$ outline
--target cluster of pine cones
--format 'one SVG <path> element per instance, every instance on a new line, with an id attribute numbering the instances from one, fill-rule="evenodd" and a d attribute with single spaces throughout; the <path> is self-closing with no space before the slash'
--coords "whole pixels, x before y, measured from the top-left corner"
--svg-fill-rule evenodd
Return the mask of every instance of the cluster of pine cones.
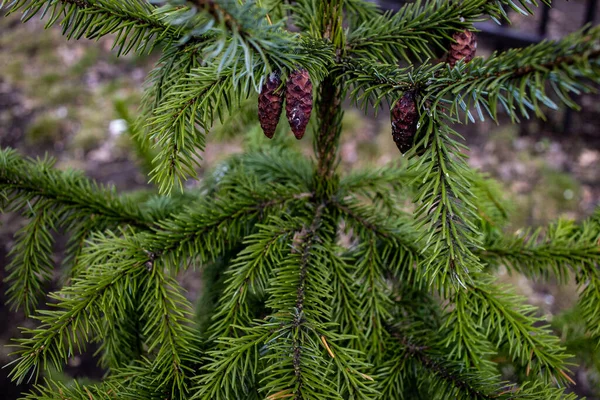
<path id="1" fill-rule="evenodd" d="M 313 88 L 308 71 L 304 69 L 299 69 L 289 74 L 284 90 L 279 72 L 274 72 L 269 75 L 261 90 L 258 100 L 258 111 L 259 121 L 264 133 L 268 138 L 272 138 L 275 132 L 282 111 L 285 93 L 286 109 L 286 115 L 291 128 L 296 138 L 300 139 L 303 137 L 311 115 L 313 104 Z"/>
<path id="2" fill-rule="evenodd" d="M 405 153 L 413 147 L 414 137 L 417 130 L 417 125 L 419 118 L 414 91 L 407 91 L 396 103 L 391 111 L 392 137 L 401 153 Z M 462 32 L 458 32 L 453 35 L 454 44 L 452 43 L 448 52 L 447 62 L 452 69 L 458 61 L 463 60 L 465 63 L 471 61 L 475 55 L 477 44 L 476 35 L 472 32 L 467 30 Z"/>
<path id="3" fill-rule="evenodd" d="M 301 139 L 304 135 L 309 121 L 313 106 L 312 83 L 307 70 L 299 69 L 290 73 L 284 89 L 278 72 L 271 73 L 264 84 L 258 99 L 258 114 L 260 123 L 265 135 L 269 138 L 273 137 L 283 108 L 284 94 L 286 103 L 286 115 L 291 128 L 296 138 Z M 401 153 L 405 153 L 412 148 L 419 118 L 416 100 L 416 92 L 407 90 L 395 104 L 391 111 L 392 137 Z M 477 46 L 476 34 L 467 30 L 453 34 L 453 42 L 450 47 L 447 58 L 448 65 L 453 68 L 458 61 L 470 62 L 475 54 Z"/>

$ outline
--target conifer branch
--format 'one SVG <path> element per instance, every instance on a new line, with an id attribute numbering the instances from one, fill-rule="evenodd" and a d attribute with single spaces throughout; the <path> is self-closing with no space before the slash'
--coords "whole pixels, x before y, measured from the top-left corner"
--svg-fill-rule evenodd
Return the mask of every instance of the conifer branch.
<path id="1" fill-rule="evenodd" d="M 40 201 L 31 212 L 31 218 L 28 224 L 16 233 L 16 241 L 9 254 L 12 258 L 6 269 L 7 275 L 5 281 L 9 286 L 6 292 L 11 309 L 23 309 L 27 317 L 33 313 L 44 293 L 44 285 L 51 280 L 53 268 L 52 251 L 53 240 L 51 233 L 56 221 L 56 216 L 44 203 Z"/>
<path id="2" fill-rule="evenodd" d="M 25 400 L 86 400 L 114 400 L 115 396 L 115 391 L 110 386 L 105 384 L 99 385 L 82 385 L 76 380 L 67 386 L 63 383 L 45 379 L 45 385 L 35 385 L 34 389 L 22 399 Z"/>
<path id="3" fill-rule="evenodd" d="M 346 223 L 362 241 L 368 242 L 374 235 L 378 241 L 378 252 L 383 264 L 386 265 L 386 270 L 391 272 L 397 279 L 415 280 L 416 285 L 423 280 L 423 271 L 412 266 L 417 261 L 422 261 L 422 256 L 416 245 L 418 236 L 409 223 L 400 216 L 394 215 L 393 221 L 381 215 L 373 206 L 347 200 L 340 200 L 333 198 L 332 203 L 341 213 Z M 351 253 L 355 257 L 361 254 L 354 249 Z"/>
<path id="4" fill-rule="evenodd" d="M 598 245 L 599 231 L 592 218 L 580 225 L 567 221 L 560 221 L 544 229 L 538 229 L 532 232 L 526 231 L 518 236 L 506 238 L 496 234 L 488 236 L 484 251 L 480 253 L 482 260 L 493 266 L 503 265 L 533 279 L 556 277 L 563 282 L 568 281 L 571 276 L 575 276 L 578 284 L 581 288 L 579 307 L 591 335 L 596 336 L 600 335 L 598 327 L 600 307 L 600 279 L 597 267 L 600 263 L 600 249 Z"/>
<path id="5" fill-rule="evenodd" d="M 289 149 L 274 146 L 265 150 L 255 151 L 233 156 L 215 168 L 212 174 L 204 177 L 204 185 L 210 193 L 222 186 L 228 187 L 230 179 L 234 179 L 241 174 L 253 175 L 259 182 L 269 182 L 284 185 L 291 185 L 304 192 L 312 192 L 314 165 L 312 161 L 299 152 Z"/>
<path id="6" fill-rule="evenodd" d="M 412 184 L 415 176 L 407 171 L 407 166 L 394 163 L 377 169 L 367 169 L 355 171 L 341 177 L 339 191 L 335 197 L 338 198 L 343 198 L 347 196 L 354 196 L 362 201 L 384 207 L 390 214 L 401 215 L 404 213 L 401 206 L 406 198 L 412 195 L 413 188 Z"/>
<path id="7" fill-rule="evenodd" d="M 369 18 L 349 34 L 347 46 L 348 54 L 394 64 L 401 60 L 434 58 L 436 50 L 445 50 L 449 40 L 454 32 L 472 28 L 472 23 L 480 20 L 488 0 L 473 0 L 461 2 L 455 2 L 443 0 L 419 1 L 405 5 L 395 14 L 386 13 L 378 16 Z"/>
<path id="8" fill-rule="evenodd" d="M 382 12 L 378 5 L 376 3 L 361 1 L 363 0 L 345 0 L 343 4 L 346 14 L 345 19 L 348 21 L 351 31 L 353 31 L 365 23 L 365 22 L 380 16 Z"/>
<path id="9" fill-rule="evenodd" d="M 504 227 L 508 221 L 509 212 L 511 211 L 509 203 L 505 199 L 505 191 L 501 184 L 496 182 L 487 176 L 473 170 L 470 179 L 474 195 L 476 199 L 477 212 L 480 217 L 480 221 L 482 225 L 482 229 L 485 233 L 489 229 L 495 230 Z"/>
<path id="10" fill-rule="evenodd" d="M 5 211 L 19 211 L 31 219 L 16 239 L 10 271 L 12 301 L 32 310 L 38 292 L 51 273 L 52 231 L 56 228 L 70 233 L 66 265 L 73 265 L 67 286 L 51 296 L 53 309 L 38 312 L 39 327 L 24 330 L 18 342 L 12 378 L 18 381 L 37 376 L 40 368 L 58 367 L 92 340 L 99 343 L 100 362 L 110 370 L 102 385 L 66 387 L 53 381 L 29 394 L 28 399 L 207 399 L 379 399 L 383 398 L 532 399 L 575 398 L 550 385 L 570 382 L 566 369 L 568 356 L 534 309 L 481 270 L 501 264 L 532 277 L 575 276 L 582 292 L 577 311 L 591 338 L 600 337 L 599 214 L 579 226 L 563 222 L 511 238 L 501 233 L 508 216 L 499 188 L 468 167 L 460 135 L 448 125 L 486 113 L 496 120 L 500 104 L 514 120 L 556 105 L 550 98 L 547 82 L 563 104 L 575 106 L 568 94 L 589 90 L 600 78 L 600 28 L 588 28 L 557 42 L 548 42 L 452 66 L 429 63 L 399 69 L 398 60 L 431 58 L 446 47 L 451 35 L 482 19 L 508 20 L 508 7 L 527 14 L 535 0 L 415 1 L 393 15 L 361 0 L 299 1 L 172 0 L 157 8 L 142 0 L 0 0 L 12 12 L 25 11 L 24 19 L 46 13 L 48 26 L 61 23 L 68 38 L 99 38 L 113 33 L 119 53 L 148 51 L 158 43 L 165 45 L 160 62 L 150 75 L 141 120 L 147 129 L 134 129 L 137 148 L 152 165 L 150 175 L 161 193 L 169 193 L 197 171 L 208 131 L 218 122 L 233 121 L 225 130 L 251 129 L 250 153 L 232 157 L 207 174 L 200 187 L 184 196 L 151 196 L 145 192 L 124 197 L 77 174 L 52 170 L 50 160 L 24 160 L 11 150 L 0 151 L 0 204 Z M 415 95 L 418 123 L 406 164 L 339 175 L 336 171 L 344 97 L 377 109 L 386 99 L 392 106 L 408 89 Z M 303 67 L 317 87 L 314 163 L 277 137 L 273 150 L 265 151 L 250 108 L 267 75 L 276 70 L 283 78 Z M 196 310 L 202 328 L 193 327 L 191 307 L 173 276 L 188 266 L 208 264 L 211 277 L 203 276 L 208 301 Z M 533 381 L 519 386 L 500 382 L 493 354 L 501 352 Z M 406 195 L 417 207 L 413 216 L 404 211 Z"/>
<path id="11" fill-rule="evenodd" d="M 180 287 L 176 280 L 165 275 L 159 264 L 152 267 L 151 273 L 147 283 L 148 287 L 140 301 L 143 312 L 140 318 L 146 322 L 142 328 L 141 333 L 144 337 L 150 354 L 155 353 L 151 371 L 157 371 L 152 378 L 156 382 L 154 390 L 163 392 L 172 398 L 187 399 L 190 392 L 187 386 L 190 382 L 190 376 L 195 372 L 191 369 L 186 367 L 185 363 L 194 360 L 199 363 L 201 354 L 196 342 L 198 333 L 192 327 L 191 319 L 193 314 L 191 304 L 180 292 Z M 195 353 L 188 354 L 191 350 Z"/>
<path id="12" fill-rule="evenodd" d="M 355 278 L 359 285 L 360 289 L 357 296 L 362 300 L 359 308 L 365 331 L 365 335 L 368 339 L 365 349 L 368 354 L 376 354 L 375 360 L 379 361 L 383 354 L 383 348 L 386 338 L 385 324 L 391 319 L 391 314 L 389 311 L 391 303 L 390 294 L 387 283 L 384 278 L 386 275 L 385 266 L 377 250 L 376 236 L 373 234 L 360 244 L 355 253 L 361 256 L 356 262 Z"/>
<path id="13" fill-rule="evenodd" d="M 489 277 L 480 277 L 478 286 L 472 286 L 467 290 L 458 291 L 455 298 L 456 310 L 464 310 L 462 315 L 449 319 L 446 325 L 449 327 L 460 324 L 465 325 L 470 324 L 462 319 L 468 315 L 476 312 L 478 316 L 473 315 L 469 318 L 483 318 L 483 323 L 480 327 L 480 333 L 484 332 L 491 340 L 495 341 L 497 347 L 506 346 L 514 360 L 527 367 L 528 374 L 539 375 L 546 382 L 552 382 L 556 380 L 565 383 L 571 380 L 565 374 L 567 356 L 560 344 L 560 340 L 547 329 L 547 325 L 539 326 L 543 319 L 534 316 L 535 307 L 524 304 L 524 300 L 511 292 L 508 288 L 492 285 Z M 448 338 L 448 342 L 458 339 L 455 328 L 454 335 Z M 460 338 L 465 341 L 469 341 L 469 336 L 463 333 Z"/>
<path id="14" fill-rule="evenodd" d="M 478 58 L 467 64 L 462 63 L 454 69 L 448 68 L 436 77 L 435 82 L 423 86 L 423 102 L 431 102 L 433 109 L 444 108 L 449 116 L 458 115 L 459 111 L 465 111 L 470 119 L 475 120 L 468 111 L 474 109 L 480 120 L 484 119 L 484 112 L 496 120 L 499 103 L 513 120 L 518 122 L 518 114 L 528 118 L 530 110 L 540 117 L 544 116 L 542 106 L 557 110 L 558 106 L 546 93 L 545 84 L 548 82 L 562 103 L 573 108 L 578 108 L 575 102 L 569 98 L 569 94 L 593 90 L 584 81 L 600 82 L 600 27 L 593 27 L 576 32 L 557 42 L 547 41 L 521 49 L 513 49 L 502 53 L 498 53 L 486 60 Z"/>
<path id="15" fill-rule="evenodd" d="M 597 243 L 597 234 L 590 223 L 577 225 L 569 221 L 560 221 L 544 229 L 540 228 L 533 231 L 524 231 L 513 237 L 504 237 L 500 235 L 489 235 L 484 246 L 485 250 L 479 253 L 482 260 L 494 266 L 502 265 L 533 279 L 547 279 L 551 276 L 556 277 L 563 281 L 567 281 L 571 272 L 577 273 L 589 264 L 600 263 L 600 249 Z"/>
<path id="16" fill-rule="evenodd" d="M 445 360 L 433 357 L 427 353 L 428 347 L 415 344 L 407 338 L 395 333 L 394 336 L 405 349 L 405 357 L 412 358 L 418 362 L 422 367 L 447 384 L 450 390 L 454 389 L 456 392 L 466 394 L 466 398 L 473 399 L 489 400 L 497 398 L 495 394 L 489 392 L 488 387 L 494 385 L 490 382 L 476 382 L 473 377 L 463 373 L 459 373 L 456 366 Z"/>
<path id="17" fill-rule="evenodd" d="M 530 8 L 531 2 L 524 0 L 519 2 L 525 9 L 518 8 L 514 1 L 506 0 L 472 0 L 457 2 L 443 0 L 425 1 L 421 0 L 404 5 L 396 14 L 388 13 L 375 16 L 371 15 L 359 26 L 349 33 L 347 47 L 348 54 L 396 64 L 399 60 L 409 61 L 414 58 L 420 61 L 429 58 L 436 58 L 436 53 L 446 50 L 453 33 L 473 29 L 473 23 L 486 18 L 485 14 L 489 14 L 498 21 L 509 19 L 503 6 L 508 5 L 522 13 L 533 13 Z"/>
<path id="18" fill-rule="evenodd" d="M 322 322 L 327 321 L 332 310 L 330 306 L 331 292 L 330 286 L 321 284 L 329 281 L 328 269 L 321 267 L 327 259 L 327 251 L 333 240 L 331 215 L 325 203 L 314 205 L 313 215 L 309 224 L 295 234 L 291 254 L 280 265 L 267 292 L 270 295 L 266 305 L 275 311 L 267 325 L 276 329 L 268 343 L 268 352 L 265 358 L 270 365 L 262 372 L 274 378 L 265 384 L 264 388 L 273 399 L 282 394 L 294 399 L 311 398 L 338 398 L 341 393 L 348 392 L 365 399 L 376 393 L 365 385 L 365 378 L 356 371 L 363 364 L 355 362 L 356 352 L 336 345 L 337 340 L 349 339 L 331 332 L 328 325 Z M 332 380 L 328 376 L 328 358 L 336 364 L 340 381 L 340 392 L 331 389 Z M 289 292 L 291 288 L 295 288 L 295 294 Z"/>
<path id="19" fill-rule="evenodd" d="M 150 121 L 151 140 L 159 151 L 153 162 L 155 167 L 151 174 L 151 180 L 155 182 L 163 193 L 170 193 L 175 184 L 182 188 L 185 178 L 197 176 L 194 167 L 199 165 L 200 153 L 205 147 L 205 134 L 217 118 L 224 119 L 224 114 L 238 105 L 260 87 L 263 78 L 271 68 L 261 58 L 246 58 L 242 63 L 237 57 L 235 63 L 226 67 L 220 64 L 211 64 L 204 66 L 193 66 L 186 63 L 187 68 L 181 72 L 174 70 L 181 78 L 176 79 L 174 86 L 164 95 L 158 106 L 153 109 L 153 116 Z M 331 52 L 321 45 L 318 50 L 313 47 L 313 51 L 317 51 L 319 55 L 309 58 L 303 57 L 301 53 L 287 59 L 282 55 L 280 59 L 274 61 L 273 68 L 283 70 L 291 70 L 296 68 L 298 63 L 305 68 L 316 78 L 322 76 Z M 245 70 L 245 74 L 239 75 L 240 69 Z"/>
<path id="20" fill-rule="evenodd" d="M 600 336 L 600 274 L 598 271 L 598 264 L 590 265 L 591 268 L 587 271 L 587 274 L 580 274 L 580 283 L 584 288 L 580 295 L 579 306 L 582 312 L 583 318 L 586 324 L 588 333 L 597 341 Z"/>
<path id="21" fill-rule="evenodd" d="M 374 193 L 383 201 L 385 196 L 402 191 L 410 190 L 410 184 L 414 181 L 415 175 L 409 172 L 406 165 L 399 165 L 399 163 L 393 162 L 382 167 L 374 169 L 370 168 L 353 171 L 345 175 L 340 178 L 340 190 L 344 193 L 351 193 L 363 196 L 368 196 Z"/>
<path id="22" fill-rule="evenodd" d="M 435 334 L 425 329 L 417 329 L 417 334 L 408 335 L 404 332 L 395 328 L 389 328 L 395 344 L 394 349 L 394 355 L 380 371 L 383 376 L 384 394 L 391 398 L 395 398 L 402 393 L 405 385 L 401 381 L 416 380 L 419 388 L 419 395 L 434 399 L 445 399 L 449 397 L 462 400 L 511 399 L 528 399 L 532 400 L 540 398 L 558 400 L 573 400 L 578 397 L 574 394 L 566 394 L 564 388 L 547 387 L 540 381 L 526 382 L 520 386 L 500 381 L 496 373 L 482 376 L 474 371 L 465 370 L 461 363 L 448 357 L 445 350 L 435 343 L 431 343 L 426 339 Z"/>
<path id="23" fill-rule="evenodd" d="M 533 111 L 537 116 L 543 116 L 542 106 L 557 110 L 558 105 L 546 94 L 545 83 L 549 84 L 562 103 L 576 109 L 576 104 L 568 94 L 592 90 L 584 81 L 600 82 L 600 50 L 597 44 L 600 40 L 600 28 L 594 27 L 575 32 L 559 41 L 547 41 L 521 49 L 515 49 L 493 55 L 490 59 L 476 58 L 467 64 L 459 63 L 453 68 L 439 64 L 435 66 L 423 65 L 417 68 L 399 68 L 392 64 L 376 65 L 366 59 L 344 59 L 337 67 L 344 71 L 342 76 L 353 88 L 350 93 L 351 98 L 366 107 L 369 103 L 376 109 L 385 98 L 392 105 L 405 90 L 415 90 L 423 95 L 421 103 L 432 112 L 435 118 L 441 118 L 443 114 L 452 117 L 464 111 L 468 119 L 474 121 L 473 110 L 482 121 L 485 113 L 495 120 L 500 105 L 514 121 L 518 121 L 518 114 L 529 117 L 529 111 Z"/>
<path id="24" fill-rule="evenodd" d="M 360 302 L 358 294 L 359 286 L 355 278 L 356 271 L 355 260 L 348 256 L 344 257 L 339 255 L 334 250 L 328 255 L 331 262 L 331 282 L 333 297 L 331 320 L 337 322 L 342 329 L 342 333 L 354 336 L 353 341 L 356 345 L 352 348 L 364 348 L 365 334 L 362 324 L 363 321 L 360 312 Z"/>
<path id="25" fill-rule="evenodd" d="M 55 161 L 51 159 L 26 160 L 17 155 L 15 150 L 0 150 L 0 189 L 5 195 L 9 209 L 21 209 L 29 202 L 44 201 L 55 209 L 79 215 L 83 218 L 87 218 L 91 215 L 99 215 L 112 222 L 129 225 L 140 228 L 148 228 L 151 224 L 143 213 L 132 202 L 118 196 L 114 188 L 101 186 L 73 171 L 60 171 L 51 169 Z"/>
<path id="26" fill-rule="evenodd" d="M 427 275 L 430 282 L 437 280 L 440 288 L 449 282 L 465 288 L 470 281 L 469 273 L 480 271 L 483 267 L 473 250 L 481 247 L 480 238 L 481 234 L 476 224 L 480 217 L 477 214 L 476 202 L 470 183 L 470 170 L 466 162 L 466 155 L 460 151 L 465 147 L 454 138 L 461 136 L 445 124 L 431 117 L 423 109 L 420 121 L 421 125 L 417 133 L 419 139 L 415 147 L 427 148 L 420 160 L 408 169 L 417 175 L 414 181 L 419 183 L 414 200 L 418 207 L 415 215 L 417 222 L 417 229 L 422 232 L 419 240 L 423 241 L 425 247 L 423 252 L 427 254 L 425 265 Z"/>
<path id="27" fill-rule="evenodd" d="M 118 48 L 118 55 L 128 54 L 132 50 L 140 54 L 150 52 L 158 42 L 172 43 L 180 40 L 184 33 L 183 27 L 177 27 L 166 24 L 154 13 L 154 9 L 147 1 L 141 0 L 3 0 L 0 4 L 0 9 L 7 7 L 9 14 L 21 11 L 25 22 L 41 12 L 41 17 L 48 16 L 47 28 L 56 24 L 62 25 L 63 34 L 69 39 L 79 39 L 83 37 L 90 39 L 97 39 L 110 34 L 116 34 L 113 46 Z"/>
<path id="28" fill-rule="evenodd" d="M 69 241 L 65 263 L 68 267 L 72 267 L 91 231 L 124 225 L 148 230 L 152 223 L 151 217 L 132 201 L 118 196 L 113 187 L 103 187 L 73 171 L 59 171 L 52 168 L 54 161 L 48 158 L 35 161 L 21 158 L 14 150 L 1 150 L 0 155 L 0 191 L 3 195 L 3 204 L 7 211 L 20 211 L 31 219 L 22 231 L 12 252 L 13 258 L 7 269 L 11 274 L 5 279 L 9 286 L 7 293 L 13 308 L 22 308 L 30 315 L 42 294 L 43 284 L 51 278 L 54 265 L 52 259 L 54 240 L 51 232 L 61 228 L 73 231 Z M 74 275 L 78 271 L 71 271 Z"/>
<path id="29" fill-rule="evenodd" d="M 254 319 L 248 304 L 248 295 L 264 293 L 272 276 L 272 272 L 283 257 L 284 252 L 288 250 L 291 240 L 287 240 L 298 228 L 297 222 L 283 220 L 279 217 L 271 216 L 268 220 L 268 224 L 258 225 L 259 230 L 256 234 L 250 235 L 245 239 L 244 248 L 232 262 L 227 274 L 229 277 L 226 282 L 226 287 L 223 292 L 218 310 L 212 318 L 214 322 L 210 329 L 210 333 L 213 338 L 222 337 L 235 337 L 235 328 L 247 325 Z"/>
<path id="30" fill-rule="evenodd" d="M 118 238 L 113 234 L 108 237 L 100 237 L 105 246 L 96 248 L 95 252 L 91 249 L 86 262 L 113 259 L 103 265 L 98 265 L 93 269 L 88 269 L 82 277 L 75 280 L 74 284 L 50 296 L 57 302 L 56 310 L 39 312 L 37 318 L 42 323 L 36 328 L 22 330 L 28 337 L 17 340 L 17 364 L 11 372 L 11 377 L 21 383 L 28 375 L 37 379 L 40 365 L 50 363 L 56 368 L 60 370 L 69 357 L 78 352 L 93 338 L 103 336 L 101 328 L 105 321 L 119 321 L 119 309 L 106 300 L 113 298 L 125 298 L 128 292 L 136 287 L 137 283 L 135 277 L 139 277 L 141 272 L 145 270 L 146 255 L 140 252 L 137 243 Z"/>
<path id="31" fill-rule="evenodd" d="M 267 343 L 272 331 L 268 326 L 257 325 L 250 328 L 242 326 L 238 327 L 245 333 L 237 337 L 227 337 L 216 340 L 217 348 L 207 352 L 203 369 L 203 374 L 199 375 L 192 399 L 213 400 L 227 400 L 233 398 L 259 398 L 256 387 L 259 371 L 255 361 L 264 358 L 264 344 Z"/>
<path id="32" fill-rule="evenodd" d="M 180 268 L 185 259 L 202 263 L 213 260 L 226 250 L 232 248 L 243 237 L 250 233 L 254 222 L 267 217 L 270 211 L 283 207 L 297 207 L 305 203 L 314 194 L 300 192 L 297 188 L 278 185 L 260 185 L 250 180 L 240 180 L 227 187 L 227 197 L 213 200 L 203 199 L 186 210 L 158 223 L 148 243 L 148 248 L 158 257 L 164 259 L 166 263 L 176 269 Z"/>
<path id="33" fill-rule="evenodd" d="M 141 321 L 146 321 L 137 335 L 144 338 L 148 353 L 153 355 L 156 368 L 160 371 L 157 390 L 166 385 L 170 393 L 187 393 L 184 383 L 185 373 L 181 361 L 190 358 L 181 353 L 188 350 L 195 334 L 191 328 L 189 303 L 178 293 L 173 279 L 164 277 L 163 264 L 155 265 L 157 261 L 141 247 L 142 241 L 124 232 L 119 236 L 112 234 L 108 236 L 97 235 L 94 245 L 87 249 L 81 261 L 96 267 L 87 271 L 71 285 L 52 295 L 58 310 L 40 312 L 38 318 L 42 322 L 39 327 L 22 331 L 29 337 L 18 340 L 17 363 L 10 375 L 20 382 L 29 374 L 36 377 L 39 366 L 50 362 L 56 368 L 60 370 L 69 357 L 84 348 L 87 342 L 110 337 L 112 330 L 117 329 L 120 321 L 129 321 L 133 315 L 126 315 L 129 295 L 139 286 L 147 289 L 140 300 L 137 312 Z M 109 300 L 120 298 L 123 303 L 115 307 Z M 135 347 L 137 343 L 127 343 Z"/>

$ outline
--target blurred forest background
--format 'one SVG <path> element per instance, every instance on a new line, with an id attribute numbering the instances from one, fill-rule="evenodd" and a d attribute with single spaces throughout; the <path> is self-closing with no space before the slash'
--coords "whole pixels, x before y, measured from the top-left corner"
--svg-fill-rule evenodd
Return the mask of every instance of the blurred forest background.
<path id="1" fill-rule="evenodd" d="M 6 18 L 0 18 L 0 146 L 17 148 L 21 153 L 33 156 L 49 155 L 58 159 L 57 168 L 77 168 L 100 182 L 113 184 L 121 191 L 130 191 L 147 187 L 147 180 L 128 133 L 142 95 L 144 78 L 158 59 L 158 55 L 117 57 L 111 50 L 111 40 L 89 41 L 66 41 L 58 28 L 44 30 L 44 21 L 34 19 L 23 25 L 16 14 Z M 581 112 L 549 111 L 547 121 L 533 119 L 514 126 L 508 120 L 500 126 L 487 122 L 458 127 L 471 149 L 470 162 L 473 166 L 487 172 L 501 182 L 512 213 L 509 229 L 515 231 L 524 226 L 541 226 L 560 217 L 579 220 L 589 215 L 600 203 L 600 95 L 591 94 L 578 97 Z M 571 371 L 577 383 L 574 391 L 591 399 L 600 399 L 600 349 L 584 336 L 576 314 L 563 312 L 576 300 L 576 283 L 564 286 L 533 282 L 515 275 L 509 276 L 500 272 L 503 280 L 510 282 L 548 317 L 557 333 L 571 350 L 583 354 L 575 361 L 583 365 Z M 366 116 L 348 104 L 344 125 L 341 168 L 350 169 L 368 164 L 380 165 L 401 156 L 391 138 L 388 110 L 383 110 L 376 116 Z M 13 242 L 13 235 L 23 224 L 16 215 L 2 215 L 0 222 L 0 365 L 10 361 L 10 338 L 19 336 L 19 326 L 30 326 L 34 322 L 25 320 L 21 314 L 10 312 L 4 305 L 3 269 Z M 210 136 L 200 176 L 229 154 L 241 151 L 249 129 L 258 134 L 252 116 L 255 112 L 255 103 L 248 103 L 248 116 Z M 561 0 L 549 11 L 545 36 L 552 39 L 561 37 L 583 25 L 589 0 Z M 64 378 L 100 379 L 103 372 L 97 368 L 92 348 L 85 353 L 72 359 L 64 372 Z M 537 36 L 543 12 L 540 8 L 535 17 L 522 17 L 513 13 L 510 31 L 529 37 Z M 16 399 L 28 386 L 15 387 L 7 378 L 8 369 L 0 369 L 0 399 Z M 509 42 L 481 34 L 477 56 L 485 56 Z M 184 282 L 189 298 L 196 299 L 202 285 L 198 272 L 189 272 Z M 297 143 L 310 155 L 311 141 L 306 139 Z M 58 266 L 63 251 L 58 245 L 54 256 Z M 384 6 L 397 6 L 399 2 L 386 0 Z M 591 16 L 600 22 L 600 8 Z"/>

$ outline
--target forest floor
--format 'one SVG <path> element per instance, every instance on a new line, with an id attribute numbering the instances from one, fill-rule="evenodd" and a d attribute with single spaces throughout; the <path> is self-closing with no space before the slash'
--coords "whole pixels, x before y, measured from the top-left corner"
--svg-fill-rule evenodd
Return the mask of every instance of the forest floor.
<path id="1" fill-rule="evenodd" d="M 144 57 L 128 56 L 117 59 L 110 49 L 111 41 L 66 41 L 57 29 L 43 30 L 43 21 L 32 20 L 25 25 L 13 16 L 0 19 L 0 147 L 12 147 L 29 156 L 49 155 L 57 159 L 57 167 L 81 169 L 89 176 L 101 182 L 115 185 L 121 192 L 147 187 L 147 180 L 138 167 L 127 135 L 123 135 L 123 108 L 134 116 L 141 97 L 145 77 L 157 59 L 156 54 Z M 600 99 L 593 94 L 579 97 L 583 110 L 573 115 L 568 133 L 562 130 L 563 111 L 549 115 L 548 121 L 532 120 L 521 125 L 482 123 L 458 127 L 471 149 L 470 160 L 471 165 L 499 179 L 513 210 L 509 230 L 515 231 L 524 226 L 541 226 L 557 218 L 581 220 L 591 213 L 600 203 Z M 391 139 L 388 114 L 383 110 L 377 118 L 363 116 L 359 110 L 349 108 L 345 114 L 341 168 L 347 170 L 366 165 L 382 165 L 400 156 Z M 577 293 L 574 285 L 560 286 L 537 283 L 513 276 L 501 278 L 515 284 L 543 314 L 552 316 L 573 303 Z M 32 325 L 21 314 L 10 312 L 3 304 L 5 288 L 1 282 L 4 272 L 2 267 L 0 276 L 0 365 L 8 362 L 10 349 L 3 346 L 19 334 L 18 326 Z M 242 132 L 226 139 L 209 137 L 202 173 L 228 154 L 241 151 L 242 136 Z M 14 214 L 0 217 L 0 264 L 4 266 L 13 241 L 13 235 L 23 224 Z M 67 370 L 70 375 L 98 379 L 101 375 L 91 354 L 73 358 Z M 575 371 L 579 394 L 600 398 L 587 369 Z M 6 400 L 15 398 L 24 387 L 17 388 L 6 379 L 7 368 L 0 371 L 0 392 Z M 553 17 L 558 24 L 570 25 L 568 14 L 556 12 Z M 198 281 L 192 279 L 188 288 L 193 295 L 198 292 Z M 489 54 L 491 49 L 480 43 L 480 54 Z M 60 259 L 61 249 L 58 245 L 55 258 Z M 310 148 L 309 140 L 298 145 Z"/>

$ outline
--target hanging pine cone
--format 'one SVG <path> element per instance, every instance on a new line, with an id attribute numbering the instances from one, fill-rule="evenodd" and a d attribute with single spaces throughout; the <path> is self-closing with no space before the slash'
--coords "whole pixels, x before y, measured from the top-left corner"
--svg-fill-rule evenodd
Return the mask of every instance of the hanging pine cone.
<path id="1" fill-rule="evenodd" d="M 394 106 L 391 111 L 392 137 L 401 153 L 405 153 L 412 148 L 415 134 L 417 129 L 418 115 L 414 92 L 410 91 L 406 91 L 402 97 Z"/>
<path id="2" fill-rule="evenodd" d="M 291 73 L 288 78 L 286 89 L 286 115 L 292 130 L 296 138 L 300 139 L 303 137 L 310 118 L 313 104 L 312 85 L 308 71 L 304 69 L 299 69 Z"/>
<path id="3" fill-rule="evenodd" d="M 452 69 L 459 60 L 464 59 L 465 63 L 471 61 L 475 55 L 477 47 L 477 39 L 475 33 L 465 30 L 465 31 L 456 33 L 452 36 L 455 41 L 456 42 L 451 44 L 447 59 L 448 63 Z"/>
<path id="4" fill-rule="evenodd" d="M 267 78 L 262 87 L 261 92 L 258 98 L 258 113 L 259 121 L 265 135 L 271 139 L 274 134 L 282 111 L 283 101 L 283 90 L 281 87 L 281 80 L 278 72 L 272 72 Z"/>

